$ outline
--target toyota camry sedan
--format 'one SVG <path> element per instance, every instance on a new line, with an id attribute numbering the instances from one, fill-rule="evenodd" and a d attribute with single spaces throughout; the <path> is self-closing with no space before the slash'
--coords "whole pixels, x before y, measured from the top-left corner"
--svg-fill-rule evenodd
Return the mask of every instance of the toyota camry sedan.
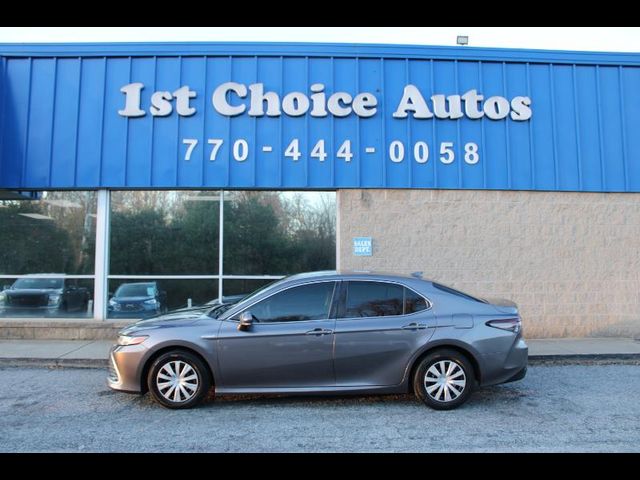
<path id="1" fill-rule="evenodd" d="M 528 348 L 522 337 L 521 322 L 517 307 L 512 301 L 477 298 L 440 284 L 423 279 L 419 274 L 408 276 L 354 272 L 325 271 L 290 276 L 262 288 L 237 303 L 201 310 L 173 313 L 138 322 L 122 330 L 110 354 L 108 385 L 115 390 L 141 394 L 149 391 L 156 401 L 169 408 L 188 408 L 197 405 L 212 392 L 216 395 L 250 393 L 321 394 L 376 394 L 413 392 L 425 405 L 442 410 L 456 408 L 465 402 L 476 388 L 519 380 L 526 375 Z"/>

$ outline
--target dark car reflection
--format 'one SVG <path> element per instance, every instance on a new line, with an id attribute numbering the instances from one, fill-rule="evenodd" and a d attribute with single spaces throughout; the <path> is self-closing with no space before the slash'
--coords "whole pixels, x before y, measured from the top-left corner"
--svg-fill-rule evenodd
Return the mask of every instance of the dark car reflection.
<path id="1" fill-rule="evenodd" d="M 39 274 L 22 277 L 18 279 L 11 285 L 6 287 L 0 294 L 0 316 L 65 316 L 70 312 L 87 313 L 90 296 L 89 289 L 77 286 L 75 280 L 63 277 L 59 274 Z"/>
<path id="2" fill-rule="evenodd" d="M 167 312 L 166 292 L 159 290 L 157 282 L 142 282 L 140 283 L 126 283 L 119 286 L 108 302 L 108 317 L 115 318 L 145 318 Z"/>

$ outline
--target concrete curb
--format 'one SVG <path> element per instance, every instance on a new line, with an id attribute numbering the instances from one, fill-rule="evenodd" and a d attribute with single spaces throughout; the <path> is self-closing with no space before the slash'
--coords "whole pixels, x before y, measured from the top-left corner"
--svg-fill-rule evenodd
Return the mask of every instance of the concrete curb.
<path id="1" fill-rule="evenodd" d="M 533 355 L 528 357 L 528 365 L 572 365 L 635 364 L 640 365 L 640 354 L 635 354 L 577 354 L 555 355 Z M 25 367 L 48 368 L 89 368 L 102 369 L 108 367 L 108 359 L 97 359 L 33 358 L 0 358 L 0 367 Z"/>
<path id="2" fill-rule="evenodd" d="M 108 359 L 75 359 L 53 358 L 0 358 L 0 367 L 26 367 L 49 368 L 108 368 Z"/>
<path id="3" fill-rule="evenodd" d="M 547 355 L 533 355 L 528 357 L 528 365 L 552 365 L 556 364 L 560 365 L 581 364 L 640 364 L 640 354 L 631 353 L 625 354 L 569 354 Z"/>

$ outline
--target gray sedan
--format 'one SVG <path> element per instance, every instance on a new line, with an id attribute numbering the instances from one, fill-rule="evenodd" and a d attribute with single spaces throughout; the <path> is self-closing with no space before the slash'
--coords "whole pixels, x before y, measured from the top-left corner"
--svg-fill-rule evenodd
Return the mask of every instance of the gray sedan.
<path id="1" fill-rule="evenodd" d="M 428 406 L 438 409 L 452 409 L 464 403 L 476 387 L 521 380 L 526 374 L 528 350 L 521 333 L 521 321 L 516 305 L 509 301 L 480 299 L 420 277 L 368 273 L 327 271 L 294 275 L 266 286 L 233 305 L 208 311 L 175 313 L 136 323 L 121 331 L 117 344 L 111 349 L 108 385 L 115 390 L 136 393 L 150 392 L 159 403 L 170 408 L 189 408 L 201 402 L 213 388 L 216 395 L 247 393 L 326 394 L 404 393 L 411 390 Z"/>

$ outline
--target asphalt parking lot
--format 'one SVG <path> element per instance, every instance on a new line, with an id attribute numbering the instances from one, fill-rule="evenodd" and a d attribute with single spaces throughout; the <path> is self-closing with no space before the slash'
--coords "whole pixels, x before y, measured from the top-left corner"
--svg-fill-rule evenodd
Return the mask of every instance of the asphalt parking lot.
<path id="1" fill-rule="evenodd" d="M 640 364 L 615 364 L 611 365 L 533 365 L 524 381 L 481 389 L 461 409 L 445 412 L 430 410 L 410 395 L 347 397 L 316 397 L 248 396 L 221 397 L 194 410 L 172 411 L 158 406 L 148 397 L 111 392 L 105 385 L 105 371 L 100 369 L 1 367 L 0 375 L 0 452 L 371 452 L 640 452 Z"/>

